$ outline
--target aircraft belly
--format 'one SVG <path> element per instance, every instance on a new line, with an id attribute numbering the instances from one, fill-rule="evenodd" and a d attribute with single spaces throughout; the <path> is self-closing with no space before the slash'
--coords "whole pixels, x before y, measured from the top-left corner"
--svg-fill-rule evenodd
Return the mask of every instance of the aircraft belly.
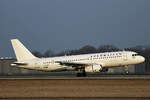
<path id="1" fill-rule="evenodd" d="M 126 63 L 122 60 L 118 59 L 114 60 L 110 60 L 102 61 L 101 60 L 102 64 L 103 62 L 105 67 L 114 66 L 121 66 L 125 64 Z"/>

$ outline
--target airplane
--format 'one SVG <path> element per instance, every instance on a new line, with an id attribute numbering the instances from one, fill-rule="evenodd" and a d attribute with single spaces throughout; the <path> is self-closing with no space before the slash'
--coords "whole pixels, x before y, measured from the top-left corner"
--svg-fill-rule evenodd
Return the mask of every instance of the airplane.
<path id="1" fill-rule="evenodd" d="M 35 57 L 21 42 L 17 39 L 12 39 L 11 42 L 17 59 L 18 60 L 10 65 L 13 66 L 21 68 L 37 70 L 46 71 L 78 71 L 77 76 L 86 76 L 86 73 L 89 72 L 104 72 L 108 71 L 108 68 L 110 68 L 118 66 L 122 66 L 126 68 L 128 68 L 129 65 L 132 65 L 141 63 L 145 61 L 145 59 L 144 57 L 139 55 L 135 52 L 129 51 L 108 52 L 102 53 L 84 54 L 79 55 L 63 56 L 59 57 L 41 58 Z"/>

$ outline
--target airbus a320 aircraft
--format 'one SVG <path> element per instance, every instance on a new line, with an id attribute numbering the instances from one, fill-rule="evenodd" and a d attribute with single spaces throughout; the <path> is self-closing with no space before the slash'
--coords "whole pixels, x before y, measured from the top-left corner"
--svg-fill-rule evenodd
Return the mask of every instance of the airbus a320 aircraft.
<path id="1" fill-rule="evenodd" d="M 87 54 L 78 55 L 68 56 L 55 57 L 45 58 L 38 58 L 33 55 L 32 54 L 27 48 L 25 48 L 23 44 L 17 39 L 12 39 L 11 42 L 16 55 L 17 61 L 11 64 L 11 66 L 15 66 L 17 67 L 31 69 L 47 71 L 66 71 L 64 70 L 71 71 L 78 71 L 77 76 L 86 76 L 86 72 L 104 72 L 108 70 L 108 68 L 112 67 L 121 66 L 127 67 L 129 65 L 137 64 L 141 63 L 145 61 L 145 58 L 139 55 L 135 52 L 128 51 L 112 52 L 101 53 Z"/>

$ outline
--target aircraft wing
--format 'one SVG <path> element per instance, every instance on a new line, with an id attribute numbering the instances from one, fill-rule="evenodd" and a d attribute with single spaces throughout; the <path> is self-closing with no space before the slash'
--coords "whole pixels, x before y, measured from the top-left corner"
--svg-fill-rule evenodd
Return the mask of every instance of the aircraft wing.
<path id="1" fill-rule="evenodd" d="M 75 62 L 68 62 L 60 61 L 56 61 L 56 63 L 60 63 L 58 64 L 62 65 L 75 67 L 80 67 L 78 66 L 83 67 L 87 66 L 92 65 L 91 63 L 87 63 Z"/>

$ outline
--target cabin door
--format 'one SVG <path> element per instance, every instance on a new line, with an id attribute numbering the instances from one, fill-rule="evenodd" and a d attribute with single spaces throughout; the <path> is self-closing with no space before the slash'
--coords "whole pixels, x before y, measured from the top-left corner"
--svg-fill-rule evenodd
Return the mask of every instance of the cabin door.
<path id="1" fill-rule="evenodd" d="M 127 59 L 127 53 L 125 52 L 123 56 L 123 60 L 126 61 L 127 61 L 128 57 Z"/>

